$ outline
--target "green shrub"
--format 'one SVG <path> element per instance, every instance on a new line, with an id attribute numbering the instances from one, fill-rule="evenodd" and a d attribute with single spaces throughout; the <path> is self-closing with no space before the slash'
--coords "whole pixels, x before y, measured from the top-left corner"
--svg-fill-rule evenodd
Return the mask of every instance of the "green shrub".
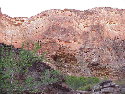
<path id="1" fill-rule="evenodd" d="M 59 77 L 56 77 L 60 75 L 60 72 L 55 70 L 50 70 L 49 69 L 45 70 L 46 71 L 42 74 L 41 78 L 41 82 L 43 85 L 47 85 L 55 83 L 59 81 L 60 81 Z"/>
<path id="2" fill-rule="evenodd" d="M 86 90 L 90 89 L 93 84 L 99 83 L 99 79 L 95 77 L 81 77 L 71 76 L 67 76 L 66 78 L 66 82 L 70 87 L 71 88 L 76 90 L 80 89 L 78 90 Z"/>
<path id="3" fill-rule="evenodd" d="M 35 44 L 34 49 L 33 51 L 29 51 L 22 48 L 20 49 L 15 49 L 11 46 L 4 45 L 0 46 L 0 78 L 0 94 L 5 94 L 3 93 L 10 94 L 19 94 L 24 91 L 34 92 L 38 92 L 39 91 L 36 87 L 35 89 L 36 86 L 48 85 L 56 82 L 60 80 L 56 78 L 56 75 L 60 74 L 56 71 L 52 70 L 45 70 L 45 72 L 41 73 L 41 76 L 39 80 L 37 80 L 31 76 L 25 76 L 28 72 L 29 71 L 29 67 L 33 65 L 33 63 L 38 62 L 42 62 L 44 59 L 43 55 L 38 56 L 36 52 L 40 49 L 40 46 L 37 44 Z M 24 76 L 26 77 L 21 77 Z"/>

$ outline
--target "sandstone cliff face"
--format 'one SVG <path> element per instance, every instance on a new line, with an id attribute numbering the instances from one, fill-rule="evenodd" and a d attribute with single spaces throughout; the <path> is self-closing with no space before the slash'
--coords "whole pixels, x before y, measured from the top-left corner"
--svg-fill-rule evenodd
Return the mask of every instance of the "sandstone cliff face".
<path id="1" fill-rule="evenodd" d="M 103 8 L 92 8 L 94 9 L 82 11 L 66 9 L 62 10 L 51 10 L 45 11 L 35 16 L 33 16 L 29 18 L 12 18 L 6 15 L 2 14 L 0 14 L 0 43 L 11 44 L 15 46 L 17 48 L 21 47 L 22 43 L 25 41 L 33 42 L 37 42 L 41 44 L 42 49 L 38 52 L 40 53 L 45 52 L 49 53 L 47 55 L 53 65 L 54 66 L 58 69 L 70 75 L 83 76 L 91 76 L 106 77 L 110 77 L 110 79 L 116 79 L 121 78 L 125 76 L 124 71 L 125 73 L 125 10 L 121 9 Z"/>

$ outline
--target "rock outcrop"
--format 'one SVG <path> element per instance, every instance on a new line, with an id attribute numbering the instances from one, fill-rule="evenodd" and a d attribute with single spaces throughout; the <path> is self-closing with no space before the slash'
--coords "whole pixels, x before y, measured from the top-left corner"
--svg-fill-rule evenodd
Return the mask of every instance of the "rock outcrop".
<path id="1" fill-rule="evenodd" d="M 120 87 L 111 81 L 105 81 L 103 82 L 102 82 L 99 84 L 95 86 L 94 87 L 92 93 L 93 94 L 121 94 L 121 92 Z"/>
<path id="2" fill-rule="evenodd" d="M 125 77 L 124 71 L 125 63 L 125 9 L 114 9 L 106 7 L 107 8 L 94 8 L 90 10 L 87 10 L 83 11 L 67 9 L 61 10 L 54 9 L 45 11 L 35 16 L 33 16 L 29 18 L 12 18 L 4 14 L 0 14 L 0 43 L 4 43 L 9 45 L 11 44 L 15 46 L 16 48 L 20 48 L 23 42 L 30 42 L 31 44 L 31 49 L 32 47 L 32 43 L 37 42 L 41 45 L 41 49 L 38 53 L 47 52 L 47 56 L 50 60 L 51 63 L 58 69 L 65 73 L 70 74 L 68 75 L 85 76 L 110 77 L 108 78 L 112 79 L 120 79 L 124 77 Z"/>

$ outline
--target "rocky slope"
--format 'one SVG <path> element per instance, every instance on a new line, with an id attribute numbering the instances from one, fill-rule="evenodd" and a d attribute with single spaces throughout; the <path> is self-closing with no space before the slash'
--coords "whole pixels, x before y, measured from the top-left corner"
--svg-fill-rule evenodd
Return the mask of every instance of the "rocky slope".
<path id="1" fill-rule="evenodd" d="M 67 9 L 61 10 L 54 9 L 52 10 L 48 10 L 36 15 L 29 18 L 12 18 L 4 14 L 0 13 L 0 43 L 4 43 L 9 45 L 11 44 L 15 46 L 16 48 L 20 48 L 23 42 L 30 42 L 32 49 L 32 43 L 37 42 L 41 45 L 41 49 L 38 53 L 47 52 L 47 56 L 50 60 L 50 61 L 55 68 L 60 70 L 65 73 L 70 75 L 83 76 L 89 76 L 108 77 L 111 79 L 120 79 L 124 77 L 125 77 L 125 73 L 124 75 L 125 69 L 125 9 L 116 9 L 105 7 L 107 8 L 95 8 L 88 10 L 83 11 Z"/>

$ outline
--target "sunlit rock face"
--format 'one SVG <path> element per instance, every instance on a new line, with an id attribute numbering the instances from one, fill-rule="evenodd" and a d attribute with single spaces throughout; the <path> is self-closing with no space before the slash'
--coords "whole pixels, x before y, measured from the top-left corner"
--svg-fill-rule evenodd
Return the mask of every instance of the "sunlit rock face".
<path id="1" fill-rule="evenodd" d="M 111 79 L 116 79 L 121 78 L 125 76 L 124 71 L 125 73 L 125 10 L 123 9 L 101 8 L 94 8 L 92 9 L 83 11 L 66 9 L 62 10 L 48 10 L 41 13 L 35 16 L 33 16 L 29 18 L 12 18 L 6 15 L 1 13 L 0 16 L 0 43 L 11 44 L 13 45 L 17 48 L 21 47 L 22 43 L 26 41 L 33 43 L 37 42 L 41 45 L 42 49 L 38 53 L 47 52 L 47 56 L 52 64 L 54 66 L 61 71 L 70 75 L 83 76 L 89 76 L 108 77 Z"/>

